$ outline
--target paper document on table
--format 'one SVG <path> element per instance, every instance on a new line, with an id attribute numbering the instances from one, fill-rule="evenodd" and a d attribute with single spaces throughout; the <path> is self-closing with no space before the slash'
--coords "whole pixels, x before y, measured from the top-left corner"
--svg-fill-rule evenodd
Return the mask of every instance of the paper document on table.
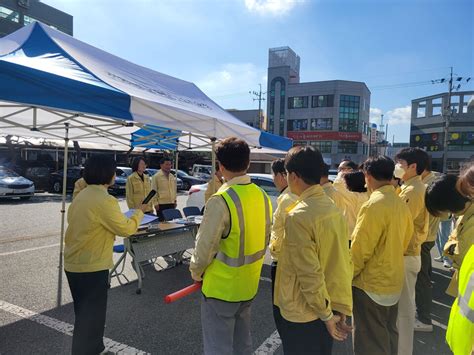
<path id="1" fill-rule="evenodd" d="M 148 214 L 144 214 L 144 216 L 140 224 L 140 226 L 148 224 L 154 221 L 158 218 L 157 216 Z M 135 210 L 132 209 L 124 213 L 124 215 L 128 218 L 132 218 L 130 217 L 134 214 Z"/>

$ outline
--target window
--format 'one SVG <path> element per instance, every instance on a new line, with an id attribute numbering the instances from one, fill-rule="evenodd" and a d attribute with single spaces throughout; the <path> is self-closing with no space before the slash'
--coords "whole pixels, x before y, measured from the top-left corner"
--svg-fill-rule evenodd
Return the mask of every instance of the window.
<path id="1" fill-rule="evenodd" d="M 424 149 L 427 151 L 432 152 L 442 150 L 444 135 L 443 133 L 433 133 L 431 134 L 427 134 L 413 135 L 409 138 L 411 138 L 410 146 Z"/>
<path id="2" fill-rule="evenodd" d="M 474 132 L 450 132 L 448 136 L 448 150 L 453 151 L 474 151 Z"/>
<path id="3" fill-rule="evenodd" d="M 304 108 L 308 108 L 308 96 L 299 96 L 295 97 L 290 97 L 288 100 L 288 108 L 291 109 Z"/>
<path id="4" fill-rule="evenodd" d="M 310 141 L 309 144 L 315 148 L 316 148 L 322 153 L 331 153 L 332 146 L 332 142 L 330 141 Z"/>
<path id="5" fill-rule="evenodd" d="M 339 131 L 355 132 L 359 131 L 359 116 L 360 96 L 340 95 L 339 118 Z"/>
<path id="6" fill-rule="evenodd" d="M 288 120 L 287 125 L 288 125 L 287 128 L 288 131 L 304 131 L 308 130 L 308 120 L 306 119 L 300 119 L 296 120 Z"/>
<path id="7" fill-rule="evenodd" d="M 13 22 L 19 23 L 19 13 L 2 6 L 0 6 L 0 18 L 5 18 L 3 19 L 9 20 Z"/>
<path id="8" fill-rule="evenodd" d="M 310 130 L 332 130 L 332 118 L 316 118 L 310 120 Z"/>
<path id="9" fill-rule="evenodd" d="M 334 95 L 319 95 L 315 96 L 312 96 L 312 106 L 313 108 L 320 107 L 333 107 L 334 105 Z"/>
<path id="10" fill-rule="evenodd" d="M 294 142 L 293 140 L 293 147 L 298 146 L 306 146 L 307 144 L 307 142 L 305 141 L 299 141 L 295 140 Z"/>
<path id="11" fill-rule="evenodd" d="M 280 77 L 276 77 L 271 81 L 270 86 L 270 114 L 268 124 L 268 131 L 272 133 L 277 133 L 274 132 L 275 126 L 275 97 L 279 95 L 280 105 L 280 111 L 278 119 L 280 124 L 279 130 L 278 134 L 283 135 L 284 133 L 284 125 L 285 103 L 285 89 L 286 83 L 284 79 Z M 276 84 L 279 83 L 280 85 L 279 89 L 279 93 L 276 92 Z"/>
<path id="12" fill-rule="evenodd" d="M 357 152 L 357 142 L 347 141 L 339 141 L 338 146 L 338 153 L 343 153 L 356 154 Z"/>
<path id="13" fill-rule="evenodd" d="M 27 25 L 35 21 L 39 21 L 35 19 L 35 18 L 25 15 L 24 16 L 24 25 Z"/>

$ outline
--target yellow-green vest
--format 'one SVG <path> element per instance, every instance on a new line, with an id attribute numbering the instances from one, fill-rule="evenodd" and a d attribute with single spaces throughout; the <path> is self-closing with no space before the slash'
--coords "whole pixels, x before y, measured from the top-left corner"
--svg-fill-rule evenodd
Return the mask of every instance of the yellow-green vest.
<path id="1" fill-rule="evenodd" d="M 458 296 L 454 302 L 451 311 L 446 335 L 446 339 L 454 355 L 470 355 L 474 349 L 474 246 L 471 246 L 462 263 L 459 273 L 459 292 Z"/>
<path id="2" fill-rule="evenodd" d="M 250 300 L 254 298 L 257 292 L 263 261 L 270 236 L 272 209 L 271 202 L 266 193 L 255 184 L 251 183 L 242 185 L 232 185 L 223 191 L 218 191 L 215 195 L 221 196 L 226 203 L 230 214 L 230 233 L 221 239 L 218 252 L 213 260 L 204 273 L 202 291 L 206 297 L 231 302 L 237 302 Z"/>

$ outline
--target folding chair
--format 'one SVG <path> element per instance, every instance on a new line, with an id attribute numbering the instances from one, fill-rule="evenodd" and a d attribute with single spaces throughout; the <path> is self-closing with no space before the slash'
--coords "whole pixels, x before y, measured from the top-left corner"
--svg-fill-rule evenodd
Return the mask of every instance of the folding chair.
<path id="1" fill-rule="evenodd" d="M 193 216 L 197 216 L 201 215 L 201 212 L 199 208 L 195 206 L 190 206 L 188 207 L 184 207 L 183 210 L 184 214 L 186 217 Z"/>

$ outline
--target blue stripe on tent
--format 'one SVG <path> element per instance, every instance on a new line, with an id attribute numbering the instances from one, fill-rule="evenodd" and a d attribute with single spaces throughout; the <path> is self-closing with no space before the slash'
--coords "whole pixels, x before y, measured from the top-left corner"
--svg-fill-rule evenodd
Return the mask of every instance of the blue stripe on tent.
<path id="1" fill-rule="evenodd" d="M 261 136 L 260 134 L 259 142 L 262 147 L 264 147 L 286 151 L 290 150 L 293 144 L 291 139 L 284 137 L 283 137 L 262 131 L 261 132 Z"/>
<path id="2" fill-rule="evenodd" d="M 164 150 L 177 150 L 179 136 L 181 135 L 181 131 L 177 130 L 173 130 L 162 127 L 151 125 L 147 125 L 142 128 L 132 133 L 131 138 L 131 146 L 133 147 L 150 148 Z M 154 136 L 150 138 L 153 134 Z"/>
<path id="3" fill-rule="evenodd" d="M 0 61 L 0 96 L 2 100 L 49 107 L 77 112 L 93 114 L 127 120 L 133 120 L 129 110 L 131 100 L 130 96 L 114 89 L 85 83 L 4 61 Z"/>

